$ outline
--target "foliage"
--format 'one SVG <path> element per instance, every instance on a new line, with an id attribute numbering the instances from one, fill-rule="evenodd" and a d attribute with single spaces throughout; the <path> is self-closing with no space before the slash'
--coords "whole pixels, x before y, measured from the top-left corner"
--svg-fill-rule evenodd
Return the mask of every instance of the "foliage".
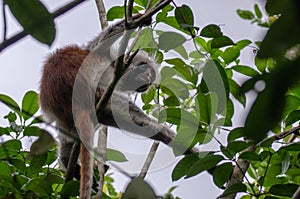
<path id="1" fill-rule="evenodd" d="M 299 172 L 299 143 L 294 141 L 300 130 L 292 128 L 299 126 L 300 114 L 300 96 L 299 19 L 299 3 L 295 1 L 268 0 L 266 6 L 267 15 L 256 3 L 253 11 L 245 10 L 236 10 L 239 16 L 269 30 L 263 41 L 255 42 L 246 39 L 234 41 L 222 31 L 220 26 L 212 24 L 199 28 L 194 23 L 194 11 L 187 5 L 178 6 L 173 3 L 162 9 L 156 16 L 151 26 L 143 29 L 134 49 L 139 48 L 153 54 L 163 66 L 160 70 L 160 84 L 154 85 L 141 96 L 144 110 L 155 117 L 161 122 L 165 121 L 176 126 L 177 136 L 172 144 L 175 154 L 181 154 L 188 148 L 217 141 L 220 149 L 191 154 L 183 157 L 175 167 L 172 174 L 173 181 L 198 175 L 205 171 L 211 172 L 216 187 L 226 188 L 220 197 L 227 196 L 240 192 L 245 196 L 241 198 L 278 198 L 291 197 L 300 184 Z M 41 121 L 30 117 L 37 112 L 37 93 L 29 92 L 23 97 L 22 108 L 8 96 L 0 95 L 0 101 L 4 103 L 12 110 L 5 118 L 9 123 L 8 127 L 0 127 L 0 136 L 11 136 L 9 140 L 1 144 L 0 153 L 1 180 L 1 198 L 12 194 L 19 198 L 25 195 L 43 197 L 70 196 L 71 191 L 79 182 L 73 181 L 64 185 L 62 174 L 53 164 L 56 159 L 56 147 L 50 146 L 39 148 L 37 143 L 45 144 L 42 138 L 51 135 L 37 126 Z M 253 91 L 257 96 L 249 112 L 243 127 L 236 127 L 232 121 L 236 107 L 240 105 L 245 108 L 251 100 L 246 94 Z M 136 196 L 138 189 L 147 190 L 148 196 L 153 198 L 155 194 L 149 184 L 139 179 L 133 179 L 125 193 L 123 198 Z M 245 48 L 252 48 L 253 44 L 257 46 L 258 51 L 254 61 L 256 66 L 246 66 L 240 59 Z M 240 167 L 239 160 L 244 160 L 247 175 L 243 181 L 231 184 L 232 176 L 236 167 Z M 22 26 L 31 34 L 42 34 L 42 30 L 31 30 L 31 25 L 21 22 L 23 18 L 13 4 L 7 3 Z M 23 148 L 21 138 L 40 136 L 30 153 Z M 108 20 L 124 18 L 123 7 L 117 6 L 108 10 Z M 134 13 L 144 10 L 147 6 L 147 0 L 135 0 Z M 227 143 L 223 143 L 214 136 L 216 132 L 227 135 Z M 117 152 L 115 160 L 125 161 L 127 159 Z M 162 31 L 159 25 L 168 25 L 168 31 Z M 236 79 L 237 74 L 244 78 L 243 84 Z M 112 198 L 116 197 L 116 192 L 107 192 Z M 165 198 L 172 198 L 172 188 Z M 295 52 L 293 57 L 285 56 L 291 51 Z M 53 24 L 49 23 L 46 28 L 51 28 Z M 176 55 L 174 59 L 167 54 Z M 31 14 L 30 10 L 25 14 Z"/>

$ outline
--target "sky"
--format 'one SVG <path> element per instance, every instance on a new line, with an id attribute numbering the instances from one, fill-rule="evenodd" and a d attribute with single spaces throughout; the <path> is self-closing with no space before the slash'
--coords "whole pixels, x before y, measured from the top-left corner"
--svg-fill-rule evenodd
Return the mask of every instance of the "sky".
<path id="1" fill-rule="evenodd" d="M 39 84 L 43 62 L 47 56 L 56 49 L 63 46 L 73 44 L 81 45 L 86 43 L 94 37 L 100 32 L 100 27 L 98 19 L 98 15 L 94 1 L 88 1 L 55 20 L 57 33 L 55 40 L 51 47 L 39 43 L 29 36 L 28 36 L 0 53 L 0 93 L 8 95 L 20 103 L 23 96 L 28 90 L 32 90 L 39 91 Z M 235 41 L 243 39 L 249 39 L 253 41 L 261 40 L 266 30 L 252 25 L 247 21 L 240 19 L 236 13 L 236 9 L 248 9 L 253 10 L 254 3 L 258 3 L 262 9 L 265 0 L 192 0 L 186 1 L 180 0 L 176 0 L 177 5 L 188 4 L 194 12 L 195 18 L 195 24 L 201 28 L 212 23 L 221 25 L 222 31 Z M 210 199 L 215 198 L 223 191 L 216 188 L 212 181 L 212 177 L 205 172 L 195 177 L 173 183 L 171 181 L 171 172 L 178 160 L 173 158 L 169 149 L 161 144 L 158 156 L 157 155 L 148 177 L 146 179 L 155 189 L 158 194 L 164 194 L 171 186 L 180 185 L 174 192 L 174 194 L 184 199 L 205 198 Z M 126 151 L 126 157 L 130 160 L 128 164 L 120 165 L 134 173 L 138 171 L 142 165 L 145 157 L 145 153 L 150 149 L 146 146 L 151 146 L 151 141 L 127 133 L 123 133 L 112 131 L 109 138 L 109 146 Z M 115 184 L 118 190 L 124 190 L 125 186 L 129 179 L 114 170 Z M 241 64 L 253 65 L 254 54 L 252 48 L 246 48 L 242 55 Z M 13 17 L 9 14 L 8 19 L 8 37 L 19 31 L 20 27 Z M 43 0 L 49 10 L 53 11 L 66 3 L 68 1 L 56 0 Z M 123 5 L 122 0 L 104 0 L 107 9 L 113 5 Z M 0 126 L 6 124 L 2 118 L 8 111 L 4 105 L 0 104 Z M 240 123 L 240 118 L 248 112 L 237 105 L 237 109 L 239 113 L 235 118 L 236 122 Z M 1 19 L 0 30 L 0 39 L 3 35 L 2 28 L 3 24 Z M 131 148 L 128 148 L 129 145 L 135 145 Z"/>

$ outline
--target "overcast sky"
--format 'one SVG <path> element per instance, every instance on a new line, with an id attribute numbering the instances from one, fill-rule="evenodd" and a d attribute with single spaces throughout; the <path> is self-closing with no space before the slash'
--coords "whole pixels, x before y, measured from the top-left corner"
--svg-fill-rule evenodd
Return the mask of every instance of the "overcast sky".
<path id="1" fill-rule="evenodd" d="M 81 45 L 90 40 L 100 32 L 97 12 L 93 1 L 88 1 L 65 15 L 55 19 L 57 32 L 55 41 L 51 47 L 38 43 L 29 36 L 4 51 L 0 54 L 0 93 L 12 96 L 18 103 L 27 90 L 34 90 L 39 91 L 39 83 L 43 61 L 48 54 L 57 48 L 74 43 Z M 253 26 L 247 21 L 240 19 L 236 13 L 237 9 L 252 9 L 255 3 L 261 5 L 265 2 L 262 0 L 189 0 L 189 1 L 177 0 L 176 4 L 188 4 L 193 9 L 196 20 L 195 24 L 201 28 L 210 23 L 220 24 L 224 33 L 229 36 L 235 41 L 242 39 L 249 39 L 253 41 L 261 39 L 266 30 Z M 159 194 L 166 193 L 171 186 L 180 185 L 180 187 L 173 192 L 184 199 L 208 198 L 216 198 L 220 192 L 212 182 L 212 177 L 204 173 L 187 180 L 181 180 L 171 185 L 171 173 L 172 169 L 175 165 L 174 158 L 166 159 L 164 155 L 159 155 L 150 175 L 147 178 Z M 128 146 L 126 140 L 132 137 L 127 134 L 115 134 L 110 136 L 111 144 L 122 150 Z M 133 155 L 130 165 L 131 170 L 136 172 L 142 165 L 142 161 L 134 161 L 138 159 L 143 161 L 143 158 L 137 158 L 144 152 L 136 153 L 129 150 L 129 153 Z M 242 60 L 242 64 L 253 65 L 253 53 L 251 48 L 246 48 L 243 53 Z M 20 29 L 18 24 L 10 15 L 8 18 L 8 37 L 14 34 Z M 68 1 L 56 0 L 44 1 L 50 11 L 54 10 Z M 116 178 L 118 190 L 123 190 L 128 179 L 117 173 Z M 149 140 L 134 138 L 136 147 L 141 147 L 152 144 Z M 9 111 L 0 104 L 0 125 L 6 124 L 2 117 Z M 121 0 L 106 0 L 105 2 L 107 7 L 123 4 Z M 0 30 L 0 38 L 2 38 L 2 21 L 1 19 Z M 161 153 L 169 153 L 168 149 L 162 148 Z"/>

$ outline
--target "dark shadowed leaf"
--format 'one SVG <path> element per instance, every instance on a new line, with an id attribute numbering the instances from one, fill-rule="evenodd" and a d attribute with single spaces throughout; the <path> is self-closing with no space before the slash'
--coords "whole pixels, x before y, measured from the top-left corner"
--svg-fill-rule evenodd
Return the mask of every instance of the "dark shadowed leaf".
<path id="1" fill-rule="evenodd" d="M 296 122 L 300 121 L 300 110 L 294 110 L 296 111 L 292 111 L 288 116 L 286 120 L 286 125 L 288 126 L 294 124 Z"/>
<path id="2" fill-rule="evenodd" d="M 210 169 L 215 166 L 221 161 L 224 159 L 223 156 L 217 155 L 208 155 L 204 157 L 195 162 L 191 165 L 186 177 L 187 178 L 197 175 L 206 170 Z"/>
<path id="3" fill-rule="evenodd" d="M 254 77 L 259 75 L 259 72 L 258 72 L 252 68 L 248 66 L 242 65 L 235 65 L 237 66 L 233 66 L 232 69 L 242 74 L 247 76 Z"/>
<path id="4" fill-rule="evenodd" d="M 210 25 L 205 26 L 201 31 L 200 35 L 204 37 L 213 38 L 221 37 L 223 34 L 220 27 L 214 24 L 210 24 Z"/>
<path id="5" fill-rule="evenodd" d="M 263 78 L 266 86 L 264 90 L 258 94 L 258 96 L 253 105 L 247 117 L 245 124 L 245 133 L 247 137 L 255 141 L 259 141 L 263 139 L 266 135 L 269 130 L 273 129 L 282 116 L 283 109 L 285 104 L 285 95 L 289 87 L 295 83 L 299 81 L 300 75 L 300 58 L 292 62 L 288 61 L 278 64 L 276 70 L 271 73 Z"/>
<path id="6" fill-rule="evenodd" d="M 200 159 L 198 153 L 193 153 L 195 154 L 191 154 L 187 155 L 182 159 L 178 162 L 174 169 L 172 173 L 172 180 L 175 181 L 179 180 L 181 178 L 187 174 L 191 166 L 192 165 L 197 161 Z"/>
<path id="7" fill-rule="evenodd" d="M 70 181 L 66 183 L 65 183 L 63 187 L 62 188 L 61 193 L 60 193 L 62 198 L 66 198 L 75 197 L 79 195 L 80 182 L 78 181 Z"/>
<path id="8" fill-rule="evenodd" d="M 123 195 L 122 194 L 122 199 L 131 199 L 136 198 L 151 199 L 155 199 L 157 198 L 155 193 L 152 187 L 146 182 L 143 179 L 139 178 L 134 178 L 128 185 Z"/>
<path id="9" fill-rule="evenodd" d="M 24 0 L 20 1 L 16 0 L 5 0 L 5 2 L 9 7 L 11 11 L 18 21 L 22 26 L 24 28 L 25 32 L 31 35 L 36 39 L 41 42 L 46 44 L 51 45 L 55 37 L 55 33 L 56 33 L 53 15 L 49 12 L 45 6 L 40 1 Z"/>
<path id="10" fill-rule="evenodd" d="M 250 151 L 245 151 L 247 152 L 243 152 L 239 157 L 241 159 L 243 159 L 251 161 L 260 161 L 260 157 L 257 153 Z"/>
<path id="11" fill-rule="evenodd" d="M 232 45 L 234 45 L 234 43 L 229 37 L 225 36 L 221 36 L 221 37 L 214 38 L 211 43 L 211 48 L 220 48 Z"/>
<path id="12" fill-rule="evenodd" d="M 194 26 L 194 18 L 193 13 L 190 7 L 186 5 L 182 5 L 181 7 L 177 7 L 175 10 L 175 17 L 177 22 L 183 29 L 191 31 L 194 34 L 195 31 L 194 30 L 192 27 Z"/>
<path id="13" fill-rule="evenodd" d="M 275 195 L 282 196 L 292 197 L 293 195 L 297 189 L 299 185 L 295 184 L 276 184 L 278 185 L 273 185 L 269 190 L 270 193 Z"/>
<path id="14" fill-rule="evenodd" d="M 233 165 L 230 163 L 225 163 L 216 167 L 215 171 L 213 173 L 213 180 L 216 186 L 218 186 L 220 188 L 229 180 L 231 175 L 233 171 Z"/>
<path id="15" fill-rule="evenodd" d="M 218 197 L 219 198 L 220 198 L 231 195 L 231 194 L 235 194 L 241 192 L 246 192 L 247 188 L 246 185 L 245 185 L 241 183 L 237 183 L 235 184 L 234 184 L 227 188 L 223 193 L 223 194 Z"/>

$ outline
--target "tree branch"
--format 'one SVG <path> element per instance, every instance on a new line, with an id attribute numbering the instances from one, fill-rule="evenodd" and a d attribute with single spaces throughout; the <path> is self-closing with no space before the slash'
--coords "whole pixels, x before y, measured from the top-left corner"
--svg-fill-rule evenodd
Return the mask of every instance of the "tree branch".
<path id="1" fill-rule="evenodd" d="M 96 0 L 97 9 L 98 9 L 99 18 L 102 30 L 103 30 L 109 26 L 107 19 L 107 18 L 106 14 L 107 15 L 104 3 L 103 4 L 103 0 Z"/>
<path id="2" fill-rule="evenodd" d="M 100 180 L 99 178 L 98 185 L 98 192 L 95 198 L 102 199 L 102 192 L 104 183 L 105 167 L 106 160 L 107 154 L 107 126 L 103 125 L 101 125 L 101 127 L 99 130 L 98 140 L 97 157 L 97 162 L 99 174 Z"/>
<path id="3" fill-rule="evenodd" d="M 0 52 L 1 52 L 8 47 L 20 40 L 27 36 L 28 35 L 24 30 L 17 33 L 13 36 L 7 39 L 0 44 Z M 52 13 L 54 18 L 56 18 L 69 11 L 80 4 L 86 0 L 75 0 L 62 7 Z"/>
<path id="4" fill-rule="evenodd" d="M 2 7 L 3 21 L 3 41 L 7 40 L 6 39 L 7 33 L 7 26 L 6 11 L 6 7 L 5 9 L 6 5 L 4 1 L 3 0 Z"/>
<path id="5" fill-rule="evenodd" d="M 227 184 L 226 188 L 227 188 L 236 183 L 240 183 L 243 182 L 243 179 L 248 168 L 250 163 L 249 161 L 241 159 L 238 159 L 232 175 L 230 179 Z M 300 126 L 297 127 L 295 127 L 281 133 L 275 135 L 271 137 L 265 139 L 256 145 L 255 146 L 251 146 L 244 151 L 254 151 L 258 145 L 268 139 L 280 140 L 290 135 L 295 134 L 299 134 Z M 234 199 L 236 195 L 237 194 L 234 194 L 223 198 L 228 199 Z M 300 191 L 299 189 L 299 193 L 300 195 Z"/>
<path id="6" fill-rule="evenodd" d="M 139 175 L 140 178 L 144 179 L 147 173 L 154 158 L 159 145 L 159 142 L 155 141 L 152 146 L 146 160 L 142 169 Z"/>

